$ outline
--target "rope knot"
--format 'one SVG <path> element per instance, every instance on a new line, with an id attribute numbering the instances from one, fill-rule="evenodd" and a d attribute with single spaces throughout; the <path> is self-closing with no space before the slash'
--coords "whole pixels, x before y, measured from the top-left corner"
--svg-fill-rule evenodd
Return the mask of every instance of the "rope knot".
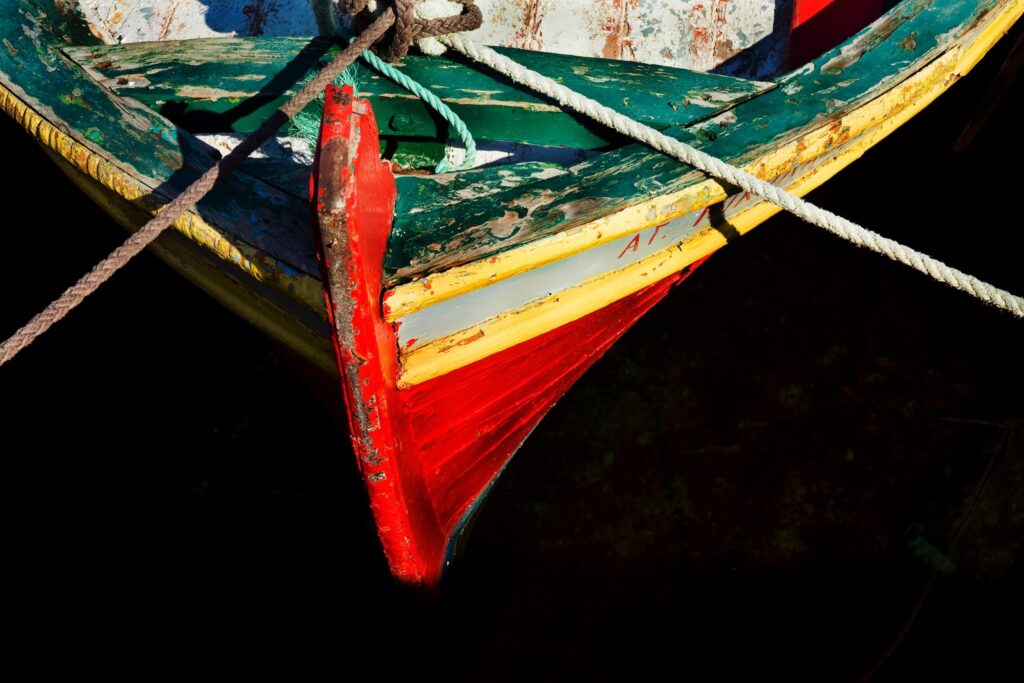
<path id="1" fill-rule="evenodd" d="M 341 12 L 352 16 L 361 15 L 370 16 L 390 10 L 394 12 L 395 24 L 372 50 L 388 63 L 403 59 L 414 41 L 427 54 L 441 54 L 445 47 L 434 37 L 448 34 L 474 30 L 482 25 L 482 13 L 473 0 L 338 0 L 338 7 Z"/>

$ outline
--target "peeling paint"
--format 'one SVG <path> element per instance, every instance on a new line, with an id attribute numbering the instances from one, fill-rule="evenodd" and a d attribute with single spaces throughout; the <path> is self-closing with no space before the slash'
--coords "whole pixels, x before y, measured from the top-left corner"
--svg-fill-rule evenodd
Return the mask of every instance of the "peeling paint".
<path id="1" fill-rule="evenodd" d="M 769 178 L 777 169 L 772 164 L 793 163 L 770 155 L 812 128 L 825 136 L 820 143 L 828 150 L 841 150 L 846 141 L 869 126 L 877 126 L 877 140 L 963 74 L 989 45 L 997 30 L 985 23 L 985 40 L 975 45 L 974 25 L 992 7 L 1019 13 L 1019 5 L 973 4 L 953 0 L 931 11 L 926 21 L 899 27 L 884 35 L 871 29 L 863 35 L 884 36 L 876 45 L 857 38 L 865 49 L 856 56 L 851 48 L 819 61 L 820 66 L 837 57 L 849 58 L 837 72 L 815 74 L 813 65 L 782 81 L 783 88 L 735 111 L 729 130 L 741 129 L 744 139 L 724 133 L 708 149 L 744 163 L 765 154 L 759 173 Z M 183 166 L 169 128 L 153 127 L 156 117 L 128 99 L 120 99 L 96 87 L 78 94 L 67 84 L 88 85 L 88 78 L 66 78 L 69 64 L 58 47 L 48 46 L 39 37 L 39 24 L 31 21 L 20 31 L 9 32 L 8 50 L 0 50 L 0 78 L 47 120 L 68 133 L 50 146 L 93 178 L 102 160 L 118 170 L 107 181 L 128 197 L 146 184 L 153 186 Z M 578 219 L 591 221 L 641 205 L 651 214 L 682 211 L 686 202 L 713 198 L 721 188 L 693 173 L 679 178 L 679 164 L 628 146 L 566 169 L 540 168 L 521 175 L 541 180 L 536 188 L 501 195 L 488 203 L 529 220 L 530 225 L 507 225 L 495 235 L 505 237 L 510 227 L 525 233 L 522 240 L 565 239 L 577 228 L 558 214 L 566 205 L 579 212 Z M 266 261 L 284 245 L 274 245 L 263 252 L 193 216 L 181 231 L 259 279 L 282 279 Z M 267 214 L 259 214 L 250 199 L 266 189 L 250 180 L 242 186 L 251 190 L 220 213 L 224 224 L 236 229 L 250 217 L 257 224 L 244 229 L 270 234 Z M 14 84 L 29 69 L 34 76 L 29 85 L 61 79 L 51 92 L 39 87 L 32 98 Z M 444 219 L 451 225 L 486 225 L 461 208 Z M 492 187 L 499 191 L 518 188 L 512 175 L 496 174 Z M 473 255 L 473 235 L 461 233 L 450 241 L 468 247 L 464 254 Z M 458 196 L 473 196 L 467 203 L 477 202 L 491 189 L 481 185 Z M 495 259 L 505 253 L 493 251 L 485 255 L 492 279 L 498 271 Z M 648 204 L 646 198 L 676 193 L 674 203 Z M 576 205 L 581 187 L 585 187 L 595 207 Z M 637 275 L 652 278 L 659 264 L 651 262 Z M 148 177 L 131 164 L 150 165 L 155 172 Z M 274 211 L 273 215 L 289 218 L 296 211 L 290 203 L 288 210 Z M 671 133 L 689 141 L 693 131 L 674 129 Z M 120 152 L 127 139 L 131 150 L 145 150 L 145 155 Z M 454 186 L 461 180 L 455 175 L 444 180 L 445 187 Z M 950 44 L 956 46 L 956 53 L 942 54 Z M 681 189 L 693 188 L 683 201 Z M 711 124 L 720 128 L 727 116 Z M 102 116 L 87 116 L 94 107 Z M 97 140 L 110 149 L 97 150 Z M 430 242 L 439 250 L 443 241 Z M 151 139 L 169 144 L 151 145 Z M 544 229 L 561 231 L 546 235 Z"/>
<path id="2" fill-rule="evenodd" d="M 845 69 L 856 62 L 865 54 L 880 44 L 888 40 L 896 30 L 918 15 L 933 4 L 936 0 L 908 0 L 899 6 L 898 10 L 885 15 L 877 21 L 866 31 L 862 33 L 841 48 L 838 55 L 825 63 L 821 69 L 823 73 L 832 74 L 840 74 Z M 916 34 L 913 41 L 916 48 Z"/>
<path id="3" fill-rule="evenodd" d="M 319 35 L 324 29 L 323 20 L 308 0 L 79 0 L 79 6 L 93 33 L 109 44 L 247 35 Z"/>
<path id="4" fill-rule="evenodd" d="M 180 97 L 193 100 L 243 99 L 251 96 L 246 91 L 228 91 L 214 87 L 198 86 L 187 86 L 179 89 L 177 93 Z"/>
<path id="5" fill-rule="evenodd" d="M 468 36 L 485 44 L 574 55 L 618 59 L 701 70 L 711 69 L 758 43 L 770 39 L 784 41 L 784 34 L 775 35 L 776 0 L 675 0 L 497 0 L 477 0 L 485 18 L 483 26 Z M 304 0 L 79 0 L 80 7 L 92 31 L 108 44 L 208 37 L 278 35 L 316 35 L 333 31 L 334 21 L 323 2 Z"/>

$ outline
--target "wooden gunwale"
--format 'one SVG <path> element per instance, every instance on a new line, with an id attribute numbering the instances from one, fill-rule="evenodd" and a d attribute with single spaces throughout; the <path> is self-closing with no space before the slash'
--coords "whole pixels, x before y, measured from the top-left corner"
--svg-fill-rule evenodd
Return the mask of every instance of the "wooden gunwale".
<path id="1" fill-rule="evenodd" d="M 680 190 L 641 201 L 581 225 L 527 242 L 475 261 L 443 270 L 393 287 L 387 294 L 387 319 L 394 321 L 442 301 L 523 273 L 527 271 L 719 203 L 727 197 L 729 191 L 715 179 L 692 170 L 688 175 L 691 184 Z M 899 119 L 901 125 L 952 84 L 940 84 L 937 89 L 919 89 L 919 95 L 927 100 L 917 106 L 900 88 L 909 80 L 916 86 L 936 70 L 936 65 L 952 52 L 963 52 L 954 69 L 959 76 L 965 75 L 998 38 L 1008 30 L 1024 11 L 1024 3 L 1016 0 L 997 11 L 988 13 L 982 26 L 966 33 L 915 72 L 904 74 L 904 80 L 890 85 L 887 90 L 847 111 L 842 111 L 807 128 L 794 130 L 790 139 L 776 142 L 737 164 L 758 177 L 770 180 L 803 163 L 831 152 L 845 141 L 863 134 L 908 106 L 912 107 L 910 115 Z M 883 138 L 872 138 L 873 145 Z"/>
<path id="2" fill-rule="evenodd" d="M 407 388 L 447 373 L 535 337 L 599 309 L 705 257 L 726 243 L 724 233 L 711 227 L 624 268 L 609 272 L 538 300 L 516 310 L 505 311 L 484 322 L 403 352 L 399 385 Z M 984 21 L 914 75 L 844 117 L 820 127 L 809 135 L 812 145 L 803 137 L 749 165 L 747 169 L 762 177 L 774 178 L 780 171 L 814 159 L 799 154 L 817 146 L 819 156 L 827 151 L 834 155 L 823 164 L 798 177 L 787 188 L 800 196 L 819 186 L 928 105 L 969 70 L 1024 12 L 1024 3 L 1019 2 L 987 15 Z M 535 243 L 534 249 L 560 251 L 559 256 L 547 259 L 547 263 L 609 241 L 602 233 L 616 229 L 601 221 L 573 246 L 586 245 L 563 254 L 569 238 L 557 238 L 547 243 Z M 729 225 L 740 234 L 747 232 L 780 210 L 762 202 L 728 219 Z M 641 222 L 642 230 L 624 223 L 612 239 L 627 239 L 665 220 L 661 215 L 657 221 Z M 434 301 L 430 291 L 438 285 L 432 280 L 429 289 L 415 282 L 402 286 L 416 295 L 414 301 Z M 694 192 L 714 192 L 718 203 L 727 196 L 721 185 L 708 178 Z M 474 271 L 475 285 L 469 291 L 499 280 L 492 271 L 484 278 L 479 269 Z M 386 301 L 390 319 L 401 324 L 401 316 L 394 315 L 398 287 Z M 420 310 L 399 297 L 399 310 Z M 517 271 L 510 267 L 504 277 L 512 277 L 530 268 Z M 843 138 L 837 146 L 836 133 L 843 131 Z M 465 283 L 449 280 L 445 284 L 458 286 Z M 505 264 L 521 257 L 511 254 Z M 700 210 L 700 201 L 690 204 Z M 673 217 L 693 212 L 679 211 Z M 481 264 L 485 268 L 498 262 Z"/>
<path id="3" fill-rule="evenodd" d="M 387 312 L 391 320 L 466 292 L 626 235 L 695 209 L 719 202 L 727 195 L 718 183 L 706 178 L 663 201 L 639 202 L 620 211 L 565 232 L 553 234 L 483 260 L 400 286 L 388 293 Z M 82 176 L 75 182 L 88 178 L 146 214 L 152 214 L 168 196 L 141 174 L 128 171 L 101 146 L 82 142 L 62 128 L 72 129 L 58 118 L 51 121 L 29 104 L 19 88 L 0 82 L 0 106 L 46 147 Z M 934 76 L 916 99 L 872 127 L 880 132 L 866 137 L 858 153 L 844 154 L 842 163 L 815 170 L 813 182 L 800 178 L 798 191 L 806 192 L 832 175 L 917 112 L 971 68 L 1024 11 L 1024 1 L 1016 0 L 982 11 L 982 21 L 910 78 L 919 79 L 926 73 Z M 318 316 L 324 316 L 317 278 L 222 230 L 196 212 L 189 212 L 176 223 L 175 229 L 194 244 L 255 279 L 282 292 Z M 458 360 L 448 351 L 442 364 L 427 360 L 424 346 L 404 359 L 403 382 L 410 384 L 463 365 L 484 351 L 484 346 Z M 629 277 L 624 271 L 592 292 L 605 291 L 605 295 L 588 297 L 592 306 L 624 296 L 630 290 Z M 710 231 L 685 248 L 695 259 L 721 246 L 720 235 Z M 757 207 L 732 220 L 751 227 L 776 212 L 771 207 Z M 331 359 L 323 357 L 327 344 L 304 344 L 301 352 L 322 367 L 330 367 Z M 765 162 L 792 163 L 792 154 L 799 141 L 764 156 Z M 257 318 L 256 324 L 292 345 L 293 340 Z M 570 314 L 536 319 L 536 323 L 576 319 Z M 866 105 L 859 110 L 869 121 L 877 113 Z M 533 338 L 539 330 L 522 328 L 521 339 Z M 652 208 L 666 213 L 647 217 Z M 871 102 L 883 101 L 891 93 L 886 93 Z M 946 65 L 940 75 L 936 65 Z M 242 311 L 244 303 L 231 308 Z M 817 133 L 830 130 L 822 125 Z M 507 337 L 503 343 L 516 343 Z"/>

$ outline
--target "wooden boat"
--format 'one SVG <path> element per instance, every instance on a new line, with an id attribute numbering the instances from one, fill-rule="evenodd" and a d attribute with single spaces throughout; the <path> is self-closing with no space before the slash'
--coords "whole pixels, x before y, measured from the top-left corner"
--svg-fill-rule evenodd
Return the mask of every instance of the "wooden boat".
<path id="1" fill-rule="evenodd" d="M 328 91 L 318 150 L 284 134 L 182 219 L 152 247 L 162 258 L 226 305 L 326 373 L 337 373 L 335 342 L 356 450 L 391 569 L 404 582 L 436 584 L 467 521 L 520 444 L 563 393 L 623 332 L 715 250 L 761 223 L 778 210 L 640 145 L 629 142 L 457 57 L 408 56 L 399 67 L 430 87 L 468 123 L 483 150 L 478 168 L 441 174 L 428 171 L 448 150 L 448 131 L 419 99 L 363 65 L 354 70 L 355 89 Z M 480 39 L 500 45 L 518 61 L 612 107 L 801 195 L 824 182 L 922 109 L 972 67 L 1024 12 L 1024 0 L 757 1 L 557 3 L 487 1 Z M 77 184 L 129 230 L 137 227 L 264 118 L 304 79 L 340 48 L 318 34 L 336 30 L 328 2 L 181 0 L 177 3 L 19 0 L 0 9 L 0 93 L 4 110 L 23 124 Z M 322 249 L 310 224 L 309 186 L 311 176 Z"/>

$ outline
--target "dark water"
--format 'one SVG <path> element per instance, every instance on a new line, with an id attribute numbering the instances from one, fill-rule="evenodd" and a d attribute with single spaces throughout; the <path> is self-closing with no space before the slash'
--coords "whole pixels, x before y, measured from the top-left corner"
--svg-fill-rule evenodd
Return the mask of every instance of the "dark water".
<path id="1" fill-rule="evenodd" d="M 875 678 L 989 680 L 1021 669 L 1021 539 L 1024 534 L 1024 324 L 791 219 L 780 216 L 717 255 L 641 322 L 559 404 L 521 451 L 478 518 L 465 555 L 438 605 L 423 601 L 391 585 L 337 410 L 325 410 L 269 342 L 146 254 L 0 374 L 3 401 L 5 622 L 18 636 L 10 644 L 33 662 L 62 662 L 124 672 L 176 665 L 198 674 L 210 653 L 236 672 L 283 649 L 281 636 L 302 638 L 305 652 L 293 664 L 324 659 L 337 677 L 358 662 L 374 664 L 382 674 L 439 670 L 458 680 L 667 679 L 772 675 L 815 680 L 856 680 L 886 658 Z M 948 151 L 1006 51 L 1005 43 L 969 79 L 812 196 L 818 203 L 1013 291 L 1023 292 L 1019 110 L 1006 101 L 968 154 Z M 8 203 L 37 220 L 6 219 L 0 332 L 12 331 L 124 238 L 120 230 L 71 186 L 6 118 L 0 125 L 15 176 L 3 190 Z M 986 169 L 1008 160 L 1005 174 Z"/>

